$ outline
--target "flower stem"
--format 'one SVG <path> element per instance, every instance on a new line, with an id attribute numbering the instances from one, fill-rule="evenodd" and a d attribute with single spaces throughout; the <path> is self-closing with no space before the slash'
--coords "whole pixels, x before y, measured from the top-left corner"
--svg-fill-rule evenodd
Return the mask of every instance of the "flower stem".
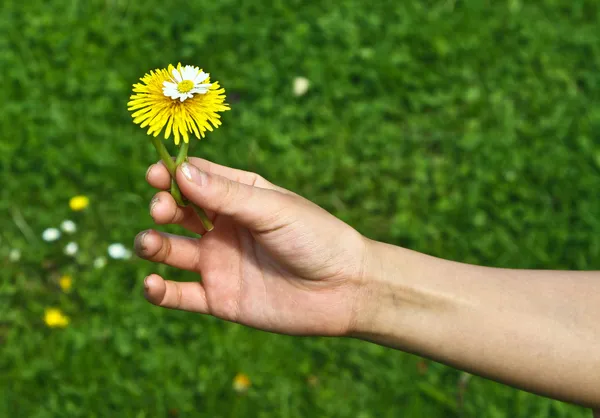
<path id="1" fill-rule="evenodd" d="M 180 190 L 175 181 L 176 165 L 168 151 L 160 139 L 156 137 L 152 136 L 152 142 L 160 157 L 168 171 L 172 179 L 171 184 L 171 194 L 176 202 L 180 206 L 184 206 L 186 205 Z"/>
<path id="2" fill-rule="evenodd" d="M 187 155 L 189 148 L 189 142 L 184 141 L 180 147 L 178 155 L 175 162 L 175 167 L 177 167 L 187 159 Z"/>
<path id="3" fill-rule="evenodd" d="M 206 214 L 204 210 L 196 205 L 192 202 L 190 202 L 195 211 L 198 215 L 203 225 L 207 232 L 212 230 L 214 227 L 212 223 Z M 181 146 L 177 157 L 175 162 L 175 166 L 178 167 L 181 163 L 189 161 L 188 160 L 187 156 L 189 148 L 189 142 L 184 141 Z M 176 182 L 172 181 L 172 186 Z"/>
<path id="4" fill-rule="evenodd" d="M 190 203 L 195 211 L 199 217 L 203 225 L 207 232 L 208 232 L 214 229 L 214 226 L 212 222 L 208 217 L 205 211 L 194 203 Z"/>
<path id="5" fill-rule="evenodd" d="M 179 152 L 175 161 L 174 164 L 173 172 L 171 180 L 171 194 L 175 193 L 181 196 L 181 203 L 175 199 L 180 206 L 185 206 L 189 203 L 187 199 L 182 195 L 178 185 L 175 180 L 177 167 L 184 161 L 187 156 L 187 154 L 189 147 L 189 143 L 184 141 L 180 147 Z"/>
<path id="6" fill-rule="evenodd" d="M 193 203 L 188 201 L 182 194 L 175 180 L 176 170 L 181 163 L 188 161 L 189 142 L 183 142 L 180 147 L 176 160 L 174 161 L 164 145 L 159 139 L 153 137 L 152 140 L 155 147 L 159 155 L 165 164 L 171 176 L 171 193 L 178 205 L 183 207 L 191 204 L 195 211 L 198 215 L 203 225 L 207 232 L 213 230 L 214 226 L 206 214 L 204 210 Z"/>
<path id="7" fill-rule="evenodd" d="M 160 139 L 156 137 L 152 136 L 151 138 L 152 142 L 160 157 L 172 177 L 175 175 L 175 170 L 176 168 L 175 163 L 172 158 L 168 151 Z"/>

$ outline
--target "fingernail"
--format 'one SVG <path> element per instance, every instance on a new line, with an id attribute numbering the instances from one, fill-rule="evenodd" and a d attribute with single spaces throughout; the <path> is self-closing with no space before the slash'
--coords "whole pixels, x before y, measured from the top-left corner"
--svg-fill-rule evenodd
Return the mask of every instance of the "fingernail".
<path id="1" fill-rule="evenodd" d="M 188 181 L 193 181 L 192 177 L 191 168 L 188 163 L 185 162 L 181 164 L 181 170 L 185 177 Z"/>
<path id="2" fill-rule="evenodd" d="M 144 280 L 144 287 L 146 291 L 148 291 L 150 287 L 148 282 L 149 278 L 149 276 L 147 276 Z"/>
<path id="3" fill-rule="evenodd" d="M 158 202 L 159 204 L 160 199 L 158 196 L 154 196 L 150 202 L 149 209 L 150 214 L 151 216 L 154 209 L 154 208 L 157 204 Z"/>
<path id="4" fill-rule="evenodd" d="M 143 257 L 143 253 L 144 253 L 146 249 L 144 245 L 144 241 L 146 237 L 150 231 L 148 230 L 149 231 L 144 231 L 138 234 L 136 237 L 134 244 L 134 250 L 136 254 L 140 257 Z"/>
<path id="5" fill-rule="evenodd" d="M 146 172 L 145 177 L 146 180 L 148 180 L 149 173 L 151 172 L 155 164 L 151 164 L 153 165 L 150 165 Z"/>
<path id="6" fill-rule="evenodd" d="M 184 176 L 187 180 L 195 183 L 196 184 L 201 186 L 206 184 L 207 177 L 205 173 L 196 167 L 194 167 L 185 162 L 181 164 L 181 170 Z"/>

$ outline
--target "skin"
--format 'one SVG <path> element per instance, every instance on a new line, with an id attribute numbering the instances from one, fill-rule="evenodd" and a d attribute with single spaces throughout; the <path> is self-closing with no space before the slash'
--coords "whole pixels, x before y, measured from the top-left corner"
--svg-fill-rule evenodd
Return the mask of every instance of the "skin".
<path id="1" fill-rule="evenodd" d="M 162 163 L 151 165 L 146 176 L 150 185 L 160 190 L 151 202 L 150 214 L 157 224 L 178 224 L 203 237 L 193 238 L 171 235 L 152 230 L 141 232 L 135 240 L 136 253 L 143 258 L 199 274 L 197 282 L 174 282 L 153 274 L 145 278 L 145 297 L 152 303 L 159 306 L 211 315 L 259 329 L 285 334 L 353 337 L 420 355 L 530 392 L 589 407 L 600 407 L 600 272 L 543 271 L 489 268 L 448 261 L 369 239 L 316 205 L 294 193 L 274 185 L 256 174 L 221 166 L 202 159 L 193 158 L 177 170 L 177 181 L 183 194 L 191 201 L 205 209 L 216 227 L 207 234 L 192 207 L 179 208 L 169 193 L 170 177 Z"/>

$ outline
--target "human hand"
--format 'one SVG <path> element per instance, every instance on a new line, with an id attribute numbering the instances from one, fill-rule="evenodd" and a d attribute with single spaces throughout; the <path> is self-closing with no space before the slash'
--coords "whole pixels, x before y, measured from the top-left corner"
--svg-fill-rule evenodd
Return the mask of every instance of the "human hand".
<path id="1" fill-rule="evenodd" d="M 197 238 L 183 237 L 150 230 L 139 233 L 135 241 L 136 252 L 140 257 L 196 273 L 202 277 L 194 282 L 180 282 L 165 280 L 154 273 L 145 279 L 145 296 L 152 303 L 159 306 L 207 314 L 263 330 L 294 335 L 322 335 L 333 336 L 348 335 L 353 331 L 362 302 L 364 266 L 367 255 L 368 240 L 352 228 L 318 206 L 296 194 L 272 184 L 256 174 L 221 166 L 202 159 L 192 158 L 177 169 L 177 181 L 183 194 L 192 202 L 205 209 L 215 225 L 214 230 L 206 233 L 199 218 L 191 207 L 179 208 L 168 191 L 157 192 L 151 203 L 150 213 L 157 224 L 178 224 L 193 232 L 204 236 Z M 170 174 L 161 162 L 149 168 L 146 177 L 150 185 L 160 190 L 169 190 Z"/>
<path id="2" fill-rule="evenodd" d="M 142 258 L 198 273 L 203 278 L 195 282 L 172 282 L 151 274 L 145 281 L 147 299 L 156 305 L 207 314 L 267 331 L 298 335 L 349 336 L 396 348 L 542 395 L 597 408 L 600 398 L 598 373 L 592 371 L 600 358 L 594 348 L 598 346 L 598 272 L 544 271 L 489 268 L 440 259 L 391 245 L 370 240 L 313 203 L 254 174 L 217 165 L 204 160 L 191 158 L 191 163 L 177 169 L 177 180 L 182 192 L 190 201 L 207 210 L 216 227 L 200 238 L 181 237 L 153 231 L 142 232 L 136 239 L 136 251 Z M 151 214 L 157 224 L 176 223 L 195 233 L 203 234 L 202 224 L 192 207 L 179 208 L 168 191 L 160 191 L 152 201 Z M 157 189 L 167 190 L 170 186 L 170 176 L 163 164 L 154 164 L 147 173 L 148 182 Z"/>

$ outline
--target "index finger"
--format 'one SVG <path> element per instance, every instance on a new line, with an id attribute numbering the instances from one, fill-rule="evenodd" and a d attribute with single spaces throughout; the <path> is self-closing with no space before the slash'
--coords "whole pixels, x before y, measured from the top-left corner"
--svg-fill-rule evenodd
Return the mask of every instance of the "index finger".
<path id="1" fill-rule="evenodd" d="M 262 188 L 276 190 L 280 192 L 289 194 L 292 192 L 273 184 L 256 173 L 233 168 L 218 164 L 212 162 L 201 158 L 194 157 L 190 157 L 189 162 L 203 171 L 216 174 L 234 181 L 244 184 Z M 155 188 L 162 190 L 168 190 L 170 187 L 170 175 L 161 160 L 159 163 L 152 165 L 149 169 L 146 176 L 148 183 Z"/>

